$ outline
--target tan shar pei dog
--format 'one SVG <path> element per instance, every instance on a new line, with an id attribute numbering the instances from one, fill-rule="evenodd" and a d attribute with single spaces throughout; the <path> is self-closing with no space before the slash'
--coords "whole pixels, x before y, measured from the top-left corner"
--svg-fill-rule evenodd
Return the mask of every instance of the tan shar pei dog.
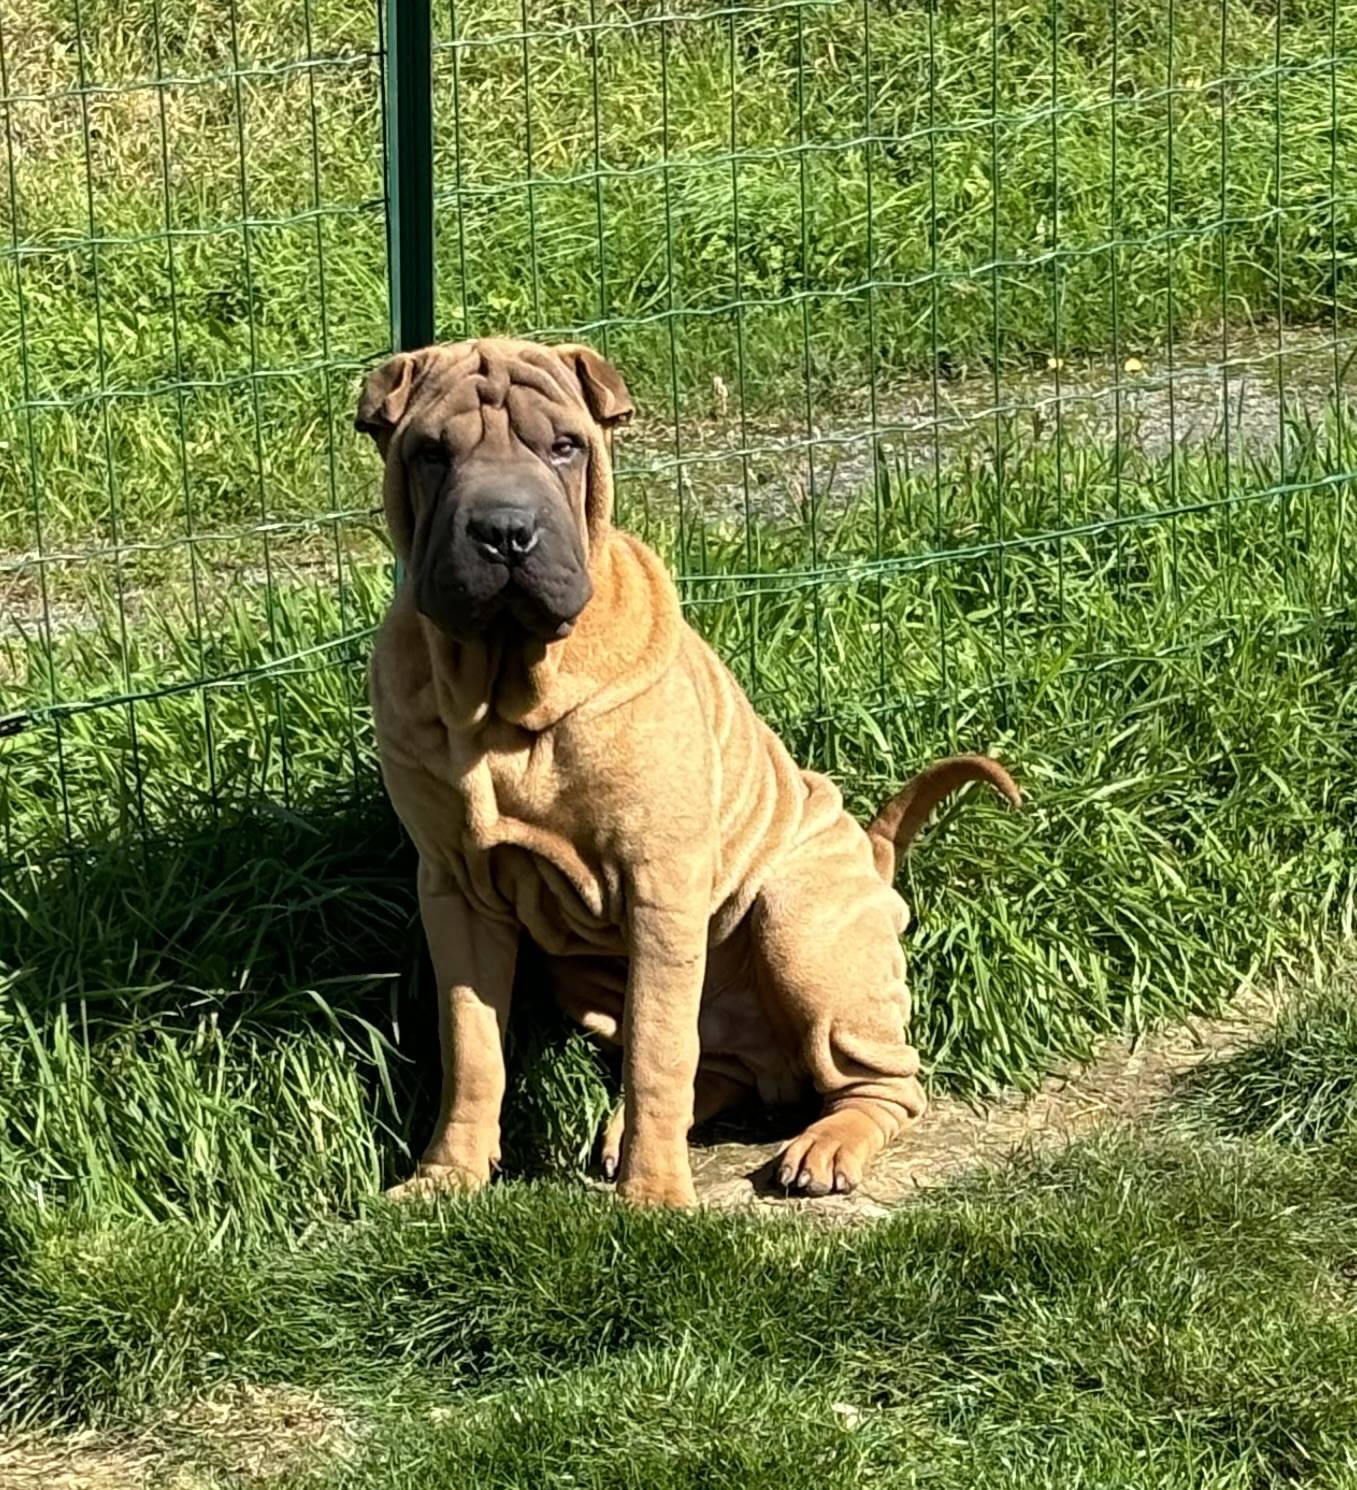
<path id="1" fill-rule="evenodd" d="M 633 413 L 622 378 L 600 355 L 585 347 L 483 339 L 398 355 L 369 376 L 356 420 L 385 457 L 384 512 L 406 575 L 377 638 L 370 683 L 385 786 L 419 853 L 418 897 L 438 987 L 443 1081 L 437 1128 L 404 1194 L 485 1185 L 498 1161 L 506 1021 L 519 951 L 540 959 L 555 998 L 579 1024 L 622 1049 L 624 1104 L 604 1136 L 604 1168 L 630 1201 L 680 1207 L 695 1201 L 687 1144 L 690 1127 L 749 1093 L 779 1105 L 818 1093 L 822 1113 L 780 1156 L 779 1182 L 806 1195 L 852 1190 L 872 1158 L 925 1108 L 917 1054 L 905 1038 L 908 1003 L 900 938 L 909 913 L 892 886 L 896 858 L 941 798 L 970 780 L 986 780 L 1016 804 L 1019 792 L 1001 766 L 979 755 L 940 761 L 915 778 L 863 831 L 829 780 L 796 764 L 716 656 L 683 619 L 673 582 L 652 550 L 612 525 L 611 429 Z"/>

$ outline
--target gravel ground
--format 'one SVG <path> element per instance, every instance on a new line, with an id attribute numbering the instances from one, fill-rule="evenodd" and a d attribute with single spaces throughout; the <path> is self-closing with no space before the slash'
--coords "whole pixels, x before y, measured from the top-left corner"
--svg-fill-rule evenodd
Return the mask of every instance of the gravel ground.
<path id="1" fill-rule="evenodd" d="M 938 384 L 916 382 L 877 389 L 876 446 L 889 468 L 913 472 L 993 449 L 998 423 L 1028 445 L 1109 446 L 1120 427 L 1123 456 L 1160 461 L 1176 446 L 1183 453 L 1230 448 L 1232 459 L 1272 448 L 1287 423 L 1321 416 L 1338 387 L 1351 399 L 1357 334 L 1336 339 L 1324 330 L 1244 333 L 1167 350 L 1129 354 L 1120 362 L 1072 358 L 1041 371 L 1004 373 L 996 384 L 990 371 L 960 369 Z M 644 423 L 628 438 L 623 461 L 623 496 L 658 515 L 677 506 L 676 464 L 682 463 L 684 508 L 708 521 L 739 519 L 746 509 L 768 518 L 790 520 L 803 512 L 812 477 L 818 501 L 832 509 L 848 505 L 870 482 L 873 441 L 869 389 L 838 398 L 818 423 L 793 427 L 785 418 L 749 418 L 742 426 L 727 387 L 714 379 L 712 416 L 681 429 L 677 460 L 672 428 L 662 433 Z"/>

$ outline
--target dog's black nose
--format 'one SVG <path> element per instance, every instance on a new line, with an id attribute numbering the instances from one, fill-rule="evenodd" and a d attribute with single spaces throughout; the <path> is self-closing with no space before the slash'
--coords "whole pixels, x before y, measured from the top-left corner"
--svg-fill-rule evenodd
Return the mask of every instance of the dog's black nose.
<path id="1" fill-rule="evenodd" d="M 473 513 L 467 520 L 467 534 L 486 556 L 509 567 L 513 567 L 523 562 L 536 546 L 540 537 L 540 530 L 532 513 L 520 507 L 497 507 Z"/>

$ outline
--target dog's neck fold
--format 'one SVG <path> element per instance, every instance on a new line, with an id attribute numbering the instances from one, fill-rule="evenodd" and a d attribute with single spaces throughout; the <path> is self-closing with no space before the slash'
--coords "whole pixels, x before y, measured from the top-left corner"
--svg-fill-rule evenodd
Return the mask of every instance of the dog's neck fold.
<path id="1" fill-rule="evenodd" d="M 510 644 L 502 634 L 484 640 L 456 641 L 422 617 L 420 622 L 429 651 L 440 718 L 450 732 L 469 735 L 496 720 L 533 732 L 547 731 L 575 710 L 602 713 L 646 691 L 673 663 L 680 643 L 682 621 L 675 587 L 657 556 L 636 538 L 606 527 L 594 548 L 590 571 L 594 591 L 568 638 L 553 642 L 525 639 Z"/>

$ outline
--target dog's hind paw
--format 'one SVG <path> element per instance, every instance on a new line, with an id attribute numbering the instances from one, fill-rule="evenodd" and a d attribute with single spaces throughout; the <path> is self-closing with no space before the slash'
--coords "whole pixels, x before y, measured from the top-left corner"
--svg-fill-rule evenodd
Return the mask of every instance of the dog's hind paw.
<path id="1" fill-rule="evenodd" d="M 625 1131 L 625 1107 L 620 1099 L 603 1130 L 599 1152 L 599 1163 L 604 1181 L 613 1182 L 620 1172 Z"/>
<path id="2" fill-rule="evenodd" d="M 818 1197 L 834 1193 L 850 1193 L 860 1184 L 867 1164 L 882 1145 L 880 1130 L 862 1113 L 845 1108 L 821 1118 L 787 1146 L 779 1157 L 776 1171 L 779 1184 L 792 1193 Z"/>

